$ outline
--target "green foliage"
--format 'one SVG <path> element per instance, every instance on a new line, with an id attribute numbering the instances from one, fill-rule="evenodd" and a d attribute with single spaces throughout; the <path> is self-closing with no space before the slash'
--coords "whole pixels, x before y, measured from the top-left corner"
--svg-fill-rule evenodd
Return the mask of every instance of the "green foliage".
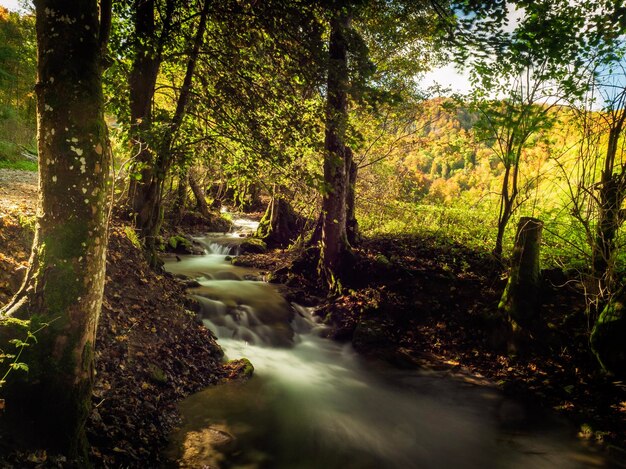
<path id="1" fill-rule="evenodd" d="M 17 333 L 23 333 L 23 339 L 12 339 L 8 340 L 8 344 L 14 345 L 15 351 L 9 351 L 0 349 L 0 367 L 5 369 L 4 373 L 0 373 L 0 388 L 5 384 L 7 379 L 12 372 L 19 371 L 28 372 L 28 366 L 25 362 L 20 362 L 20 358 L 25 348 L 29 347 L 37 342 L 35 334 L 39 329 L 33 333 L 30 329 L 30 321 L 8 317 L 0 318 L 0 328 L 9 328 Z"/>
<path id="2" fill-rule="evenodd" d="M 18 144 L 12 141 L 0 139 L 0 168 L 33 171 L 37 171 L 37 163 L 31 159 L 28 159 L 23 156 L 23 151 Z M 0 129 L 1 127 L 1 121 L 0 123 Z"/>
<path id="3" fill-rule="evenodd" d="M 38 170 L 38 166 L 36 162 L 29 160 L 10 161 L 4 160 L 0 160 L 0 169 L 9 169 L 27 171 L 35 172 Z"/>
<path id="4" fill-rule="evenodd" d="M 24 215 L 20 213 L 19 215 L 18 213 L 18 222 L 21 227 L 31 232 L 32 233 L 34 233 L 36 228 L 36 217 L 35 215 L 27 216 L 29 215 Z"/>

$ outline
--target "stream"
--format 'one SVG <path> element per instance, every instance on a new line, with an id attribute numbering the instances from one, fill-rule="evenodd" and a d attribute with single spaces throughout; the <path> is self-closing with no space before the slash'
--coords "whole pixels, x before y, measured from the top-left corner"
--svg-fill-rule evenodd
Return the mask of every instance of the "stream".
<path id="1" fill-rule="evenodd" d="M 165 267 L 168 271 L 196 279 L 200 286 L 189 291 L 202 304 L 200 314 L 205 325 L 214 332 L 229 359 L 248 358 L 256 370 L 248 382 L 233 382 L 209 388 L 189 397 L 179 405 L 184 423 L 172 436 L 167 455 L 178 462 L 175 467 L 203 468 L 350 469 L 421 468 L 544 468 L 610 467 L 601 455 L 578 441 L 573 428 L 553 416 L 530 406 L 503 397 L 493 385 L 468 375 L 422 370 L 398 370 L 383 364 L 362 359 L 349 346 L 322 337 L 323 327 L 315 322 L 309 309 L 287 303 L 273 285 L 258 281 L 258 271 L 232 265 L 225 257 L 236 253 L 241 234 L 251 233 L 256 225 L 247 219 L 235 219 L 235 231 L 230 234 L 212 234 L 196 239 L 208 252 L 203 256 L 181 256 L 181 261 L 167 260 Z"/>

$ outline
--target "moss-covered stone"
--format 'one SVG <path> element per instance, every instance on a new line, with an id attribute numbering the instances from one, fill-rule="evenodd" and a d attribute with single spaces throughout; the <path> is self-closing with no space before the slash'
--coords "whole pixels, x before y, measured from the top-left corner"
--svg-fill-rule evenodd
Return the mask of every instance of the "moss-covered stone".
<path id="1" fill-rule="evenodd" d="M 250 361 L 246 358 L 242 358 L 235 360 L 231 360 L 224 364 L 224 368 L 227 373 L 227 378 L 230 380 L 245 381 L 251 378 L 254 372 L 254 367 Z"/>
<path id="2" fill-rule="evenodd" d="M 177 235 L 169 237 L 167 245 L 168 250 L 180 254 L 194 254 L 193 245 L 192 241 L 181 235 Z"/>
<path id="3" fill-rule="evenodd" d="M 150 374 L 150 379 L 154 382 L 163 384 L 167 382 L 169 380 L 168 379 L 164 371 L 159 367 L 153 364 L 151 364 L 148 368 L 148 370 Z"/>
<path id="4" fill-rule="evenodd" d="M 249 238 L 241 243 L 240 248 L 240 253 L 263 253 L 267 252 L 267 246 L 264 241 L 257 238 Z"/>

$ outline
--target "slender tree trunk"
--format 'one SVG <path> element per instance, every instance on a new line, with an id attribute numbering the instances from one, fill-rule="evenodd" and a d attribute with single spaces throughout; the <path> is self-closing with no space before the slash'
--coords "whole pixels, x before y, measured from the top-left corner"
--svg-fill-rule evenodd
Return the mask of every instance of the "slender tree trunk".
<path id="1" fill-rule="evenodd" d="M 621 134 L 626 113 L 623 112 L 610 132 L 605 164 L 600 183 L 598 224 L 592 249 L 592 257 L 594 278 L 598 288 L 599 297 L 605 297 L 612 286 L 613 282 L 611 264 L 615 249 L 615 237 L 622 222 L 621 215 L 621 208 L 626 196 L 626 186 L 623 173 L 614 174 L 615 164 L 618 149 L 618 145 Z"/>
<path id="2" fill-rule="evenodd" d="M 509 190 L 509 182 L 511 171 L 510 165 L 505 166 L 505 171 L 503 179 L 500 202 L 500 209 L 498 221 L 498 227 L 495 246 L 493 252 L 494 257 L 499 260 L 502 259 L 504 233 L 510 217 Z"/>
<path id="3" fill-rule="evenodd" d="M 40 191 L 36 232 L 29 268 L 23 286 L 1 315 L 31 320 L 31 331 L 48 324 L 37 333 L 37 343 L 26 349 L 21 357 L 29 366 L 28 374 L 16 374 L 2 391 L 6 400 L 6 409 L 1 421 L 4 430 L 10 429 L 12 437 L 37 446 L 63 452 L 71 457 L 86 456 L 87 450 L 84 427 L 90 408 L 94 369 L 94 344 L 104 285 L 107 235 L 110 153 L 103 113 L 101 54 L 99 27 L 99 6 L 96 0 L 73 2 L 61 0 L 37 0 L 35 4 L 38 51 L 38 82 L 36 86 L 38 126 L 39 171 Z M 15 332 L 4 328 L 0 333 L 0 348 L 10 350 L 5 341 Z"/>
<path id="4" fill-rule="evenodd" d="M 346 196 L 348 189 L 349 170 L 353 156 L 345 144 L 348 117 L 347 110 L 348 69 L 346 33 L 350 26 L 350 16 L 343 10 L 332 18 L 329 48 L 329 65 L 327 85 L 326 119 L 324 165 L 324 179 L 328 189 L 324 196 L 322 206 L 323 218 L 321 240 L 320 268 L 332 290 L 336 287 L 343 257 L 351 249 L 347 238 L 346 217 Z"/>
<path id="5" fill-rule="evenodd" d="M 145 199 L 144 193 L 152 180 L 151 167 L 153 163 L 153 149 L 149 146 L 147 136 L 151 129 L 152 123 L 152 106 L 157 78 L 162 58 L 162 41 L 158 41 L 157 37 L 155 19 L 155 0 L 139 0 L 134 3 L 135 49 L 135 55 L 129 79 L 129 89 L 131 128 L 130 135 L 135 145 L 136 157 L 135 168 L 140 168 L 139 173 L 140 178 L 132 178 L 129 190 L 129 199 L 135 212 L 139 218 L 137 226 L 142 225 L 147 213 L 140 213 Z M 165 20 L 165 25 L 169 23 L 171 15 L 169 8 Z M 164 27 L 163 36 L 168 28 Z"/>
<path id="6" fill-rule="evenodd" d="M 144 242 L 151 265 L 157 264 L 155 239 L 160 229 L 163 218 L 162 196 L 165 179 L 172 162 L 172 145 L 178 131 L 182 124 L 186 109 L 191 93 L 191 87 L 200 48 L 203 42 L 208 16 L 210 2 L 206 0 L 204 3 L 194 41 L 187 63 L 186 72 L 180 92 L 172 121 L 162 141 L 158 146 L 158 153 L 152 164 L 145 166 L 140 183 L 136 191 L 133 202 L 133 207 L 136 214 L 136 226 Z M 155 91 L 153 85 L 152 96 Z"/>
<path id="7" fill-rule="evenodd" d="M 180 170 L 178 180 L 177 193 L 175 202 L 173 210 L 174 210 L 174 219 L 176 223 L 180 223 L 184 216 L 186 208 L 187 199 L 187 195 L 189 179 L 188 169 L 186 167 Z"/>

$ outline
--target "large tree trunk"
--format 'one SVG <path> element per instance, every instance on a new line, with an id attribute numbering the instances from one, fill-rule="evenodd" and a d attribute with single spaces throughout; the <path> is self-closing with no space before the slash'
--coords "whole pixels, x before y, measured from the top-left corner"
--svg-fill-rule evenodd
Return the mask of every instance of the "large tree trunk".
<path id="1" fill-rule="evenodd" d="M 352 155 L 345 142 L 348 119 L 347 108 L 348 70 L 346 33 L 350 26 L 350 18 L 344 8 L 331 19 L 331 29 L 329 47 L 329 65 L 327 85 L 326 119 L 324 165 L 324 179 L 328 189 L 324 196 L 322 205 L 323 219 L 321 239 L 320 267 L 331 289 L 337 288 L 340 274 L 342 261 L 351 248 L 347 238 L 347 227 L 346 196 L 348 188 L 348 178 Z"/>
<path id="2" fill-rule="evenodd" d="M 33 331 L 47 324 L 36 334 L 37 342 L 26 349 L 20 358 L 30 366 L 27 374 L 14 373 L 3 391 L 7 407 L 2 418 L 3 430 L 10 429 L 11 436 L 19 441 L 62 452 L 70 456 L 86 456 L 85 422 L 89 413 L 94 372 L 93 360 L 96 330 L 101 306 L 105 275 L 110 157 L 103 107 L 100 33 L 97 1 L 36 0 L 36 15 L 38 51 L 38 82 L 36 86 L 37 103 L 40 194 L 35 238 L 29 268 L 23 286 L 9 305 L 2 311 L 2 315 L 29 320 Z M 16 333 L 8 328 L 2 328 L 0 348 L 10 350 L 5 341 Z"/>
<path id="3" fill-rule="evenodd" d="M 538 315 L 541 276 L 540 267 L 540 247 L 543 224 L 540 220 L 528 217 L 522 217 L 519 222 L 508 282 L 500 301 L 499 308 L 505 315 L 511 327 L 512 333 L 510 344 L 512 349 L 518 349 L 526 336 L 526 332 L 531 328 Z"/>

